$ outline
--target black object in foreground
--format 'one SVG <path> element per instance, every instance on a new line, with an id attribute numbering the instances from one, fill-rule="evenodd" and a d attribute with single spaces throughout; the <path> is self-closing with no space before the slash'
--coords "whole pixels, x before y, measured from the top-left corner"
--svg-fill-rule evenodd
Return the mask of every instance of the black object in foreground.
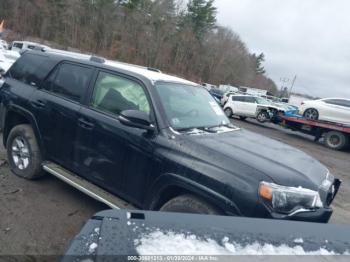
<path id="1" fill-rule="evenodd" d="M 209 259 L 219 260 L 225 258 L 217 255 L 251 254 L 268 255 L 299 255 L 312 254 L 316 255 L 349 254 L 350 242 L 350 226 L 264 219 L 186 214 L 143 211 L 107 210 L 98 213 L 88 221 L 81 231 L 71 243 L 62 261 L 123 261 L 151 259 L 169 261 L 175 255 L 199 255 L 192 258 L 188 256 L 181 257 L 192 260 Z"/>

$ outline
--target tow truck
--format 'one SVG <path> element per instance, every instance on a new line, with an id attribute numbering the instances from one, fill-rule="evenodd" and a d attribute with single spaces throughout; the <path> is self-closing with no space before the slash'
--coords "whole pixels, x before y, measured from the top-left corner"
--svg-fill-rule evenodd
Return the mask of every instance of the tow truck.
<path id="1" fill-rule="evenodd" d="M 294 114 L 290 114 L 286 113 L 279 116 L 280 120 L 280 125 L 288 129 L 289 129 L 313 136 L 315 142 L 319 141 L 323 136 L 324 140 L 324 145 L 331 149 L 338 150 L 342 150 L 349 146 L 350 142 L 350 126 L 338 123 L 331 122 L 319 120 L 311 120 L 304 117 L 300 115 Z"/>

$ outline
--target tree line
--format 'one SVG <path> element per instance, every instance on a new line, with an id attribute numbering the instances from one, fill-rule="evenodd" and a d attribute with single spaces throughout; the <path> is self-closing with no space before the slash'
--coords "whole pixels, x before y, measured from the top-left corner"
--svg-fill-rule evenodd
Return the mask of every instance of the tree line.
<path id="1" fill-rule="evenodd" d="M 191 0 L 184 2 L 180 0 L 26 0 L 0 0 L 0 19 L 5 19 L 7 28 L 16 33 L 11 38 L 24 38 L 29 36 L 47 40 L 58 44 L 63 47 L 73 47 L 85 52 L 90 52 L 116 60 L 158 68 L 165 72 L 178 75 L 197 82 L 205 82 L 215 84 L 229 84 L 237 86 L 249 86 L 268 90 L 274 94 L 277 89 L 275 83 L 267 77 L 263 65 L 265 58 L 263 54 L 251 54 L 245 44 L 235 32 L 228 28 L 218 25 L 216 20 L 217 10 L 214 5 L 214 0 Z"/>

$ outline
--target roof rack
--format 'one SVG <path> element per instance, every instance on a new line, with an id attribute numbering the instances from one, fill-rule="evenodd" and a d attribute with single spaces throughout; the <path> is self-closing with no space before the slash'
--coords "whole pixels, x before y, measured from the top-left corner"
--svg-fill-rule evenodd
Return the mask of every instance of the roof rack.
<path id="1" fill-rule="evenodd" d="M 161 73 L 161 71 L 159 69 L 150 67 L 147 67 L 147 70 L 155 72 Z"/>
<path id="2" fill-rule="evenodd" d="M 105 63 L 105 59 L 101 57 L 95 56 L 91 56 L 90 59 L 90 61 L 98 63 Z"/>

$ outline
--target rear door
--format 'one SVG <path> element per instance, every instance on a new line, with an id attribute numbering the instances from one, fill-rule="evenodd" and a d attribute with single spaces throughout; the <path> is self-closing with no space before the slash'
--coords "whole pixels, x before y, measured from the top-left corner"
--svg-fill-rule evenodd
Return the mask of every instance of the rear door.
<path id="1" fill-rule="evenodd" d="M 121 111 L 126 110 L 139 110 L 151 114 L 151 108 L 147 92 L 143 84 L 136 79 L 113 72 L 102 70 L 98 72 L 91 97 L 86 104 L 80 111 L 78 121 L 78 142 L 76 146 L 76 151 L 77 159 L 76 163 L 79 167 L 79 174 L 86 177 L 102 187 L 135 203 L 141 204 L 145 193 L 148 175 L 151 174 L 153 166 L 153 148 L 152 137 L 144 130 L 125 126 L 119 122 L 118 117 Z"/>
<path id="2" fill-rule="evenodd" d="M 73 150 L 76 145 L 77 139 L 77 127 L 78 113 L 80 109 L 80 102 L 83 96 L 88 89 L 93 72 L 93 68 L 84 65 L 68 62 L 63 62 L 57 66 L 46 80 L 42 87 L 38 89 L 32 97 L 31 102 L 34 109 L 44 145 L 47 159 L 55 162 L 72 171 L 76 171 L 74 163 L 76 158 Z"/>
<path id="3" fill-rule="evenodd" d="M 350 102 L 349 100 L 341 99 L 328 99 L 323 101 L 326 103 L 327 107 L 322 113 L 322 118 L 329 121 L 334 121 L 336 122 L 350 124 Z"/>

